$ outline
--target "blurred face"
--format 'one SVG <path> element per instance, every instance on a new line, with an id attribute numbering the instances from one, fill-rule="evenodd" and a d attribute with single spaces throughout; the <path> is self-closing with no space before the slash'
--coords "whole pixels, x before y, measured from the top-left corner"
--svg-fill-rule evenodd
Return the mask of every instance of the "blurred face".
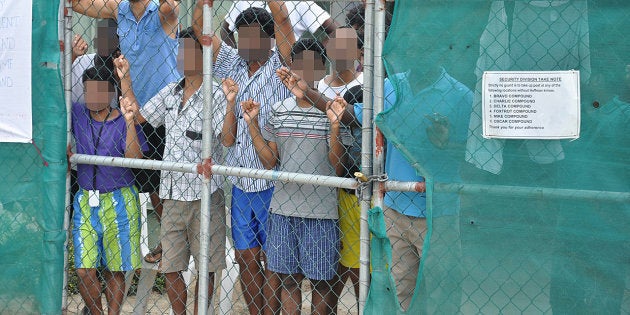
<path id="1" fill-rule="evenodd" d="M 97 32 L 95 40 L 95 45 L 98 55 L 103 56 L 109 55 L 113 52 L 118 48 L 119 42 L 117 33 L 116 28 L 112 26 L 101 25 L 97 27 Z"/>
<path id="2" fill-rule="evenodd" d="M 266 61 L 269 57 L 272 46 L 272 38 L 268 37 L 262 30 L 260 26 L 255 25 L 253 26 L 241 26 L 238 30 L 238 52 L 240 57 L 247 61 Z"/>
<path id="3" fill-rule="evenodd" d="M 323 63 L 320 55 L 313 51 L 307 50 L 297 54 L 293 58 L 292 71 L 301 77 L 311 86 L 315 86 L 315 83 L 325 76 L 326 72 L 325 66 Z"/>
<path id="4" fill-rule="evenodd" d="M 200 46 L 194 39 L 190 38 L 179 38 L 179 48 L 177 58 L 177 64 L 179 72 L 186 76 L 195 75 L 201 74 L 203 70 L 203 54 Z"/>
<path id="5" fill-rule="evenodd" d="M 104 81 L 95 81 L 89 80 L 84 82 L 86 107 L 91 111 L 100 111 L 107 108 L 110 104 L 110 102 L 116 95 L 114 88 L 110 82 Z"/>
<path id="6" fill-rule="evenodd" d="M 333 64 L 336 71 L 340 71 L 354 68 L 354 61 L 359 59 L 359 51 L 357 47 L 357 42 L 358 40 L 356 31 L 352 28 L 343 28 L 335 30 L 335 37 L 330 39 L 327 43 L 326 47 L 327 55 Z"/>

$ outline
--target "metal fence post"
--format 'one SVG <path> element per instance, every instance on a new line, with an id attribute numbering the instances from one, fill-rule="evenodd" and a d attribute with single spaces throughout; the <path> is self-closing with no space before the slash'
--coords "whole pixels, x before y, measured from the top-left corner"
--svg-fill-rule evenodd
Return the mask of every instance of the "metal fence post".
<path id="1" fill-rule="evenodd" d="M 373 37 L 374 33 L 374 0 L 368 0 L 365 4 L 365 22 L 364 45 L 364 62 L 363 66 L 364 76 L 364 101 L 362 121 L 362 137 L 361 166 L 362 172 L 367 176 L 373 175 L 372 163 L 373 139 L 372 116 L 373 100 L 371 96 L 373 91 L 374 69 L 374 41 Z M 361 206 L 360 235 L 360 268 L 359 281 L 360 285 L 359 296 L 359 314 L 363 314 L 369 288 L 370 280 L 370 236 L 368 226 L 368 211 L 371 207 L 372 189 L 371 183 L 368 183 L 368 187 L 363 189 L 360 202 Z"/>
<path id="2" fill-rule="evenodd" d="M 72 82 L 71 78 L 72 60 L 72 14 L 73 10 L 71 1 L 64 1 L 64 29 L 63 72 L 62 77 L 64 81 L 64 93 L 67 116 L 66 118 L 67 143 L 71 143 L 71 108 Z M 70 196 L 71 192 L 70 171 L 66 175 L 66 190 L 63 229 L 68 232 L 64 244 L 64 248 L 67 249 L 70 236 L 69 225 L 70 227 L 70 209 L 71 203 Z M 63 310 L 67 309 L 68 297 L 67 285 L 68 279 L 68 251 L 64 249 L 64 273 L 63 278 L 62 305 Z"/>
<path id="3" fill-rule="evenodd" d="M 198 306 L 199 314 L 204 315 L 208 313 L 208 288 L 209 284 L 208 271 L 208 265 L 209 259 L 208 255 L 210 232 L 209 234 L 212 211 L 217 209 L 210 209 L 211 203 L 211 178 L 203 177 L 203 185 L 200 210 L 201 212 L 200 247 L 199 259 L 200 261 L 198 280 Z M 213 52 L 212 41 L 203 44 L 203 78 L 202 91 L 204 100 L 203 115 L 203 129 L 202 158 L 210 158 L 212 153 L 213 132 L 212 123 L 213 112 L 212 69 L 212 60 Z M 202 32 L 204 37 L 209 38 L 212 34 L 212 8 L 208 2 L 205 2 L 203 6 L 203 28 Z M 210 308 L 215 309 L 211 303 Z"/>

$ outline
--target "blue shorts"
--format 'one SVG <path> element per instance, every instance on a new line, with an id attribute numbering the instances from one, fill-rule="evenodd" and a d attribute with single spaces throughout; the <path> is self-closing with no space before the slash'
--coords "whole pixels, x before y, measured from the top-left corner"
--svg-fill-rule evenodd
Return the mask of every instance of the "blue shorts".
<path id="1" fill-rule="evenodd" d="M 312 280 L 331 280 L 336 273 L 339 256 L 339 232 L 336 219 L 315 219 L 285 216 L 271 213 L 269 220 L 269 236 L 266 253 L 268 268 L 273 272 L 285 274 L 295 274 L 299 273 Z"/>
<path id="2" fill-rule="evenodd" d="M 259 247 L 264 249 L 267 236 L 265 229 L 267 225 L 268 213 L 273 193 L 273 187 L 263 191 L 257 192 L 245 192 L 234 185 L 232 189 L 231 210 L 231 230 L 234 247 L 238 250 L 242 250 Z"/>

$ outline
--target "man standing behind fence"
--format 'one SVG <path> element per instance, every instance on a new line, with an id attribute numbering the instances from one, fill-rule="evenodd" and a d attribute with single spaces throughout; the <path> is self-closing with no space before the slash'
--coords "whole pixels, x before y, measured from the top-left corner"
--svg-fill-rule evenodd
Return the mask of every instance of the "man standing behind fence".
<path id="1" fill-rule="evenodd" d="M 295 41 L 287 10 L 283 1 L 268 1 L 272 15 L 262 8 L 250 8 L 241 13 L 236 19 L 236 26 L 239 32 L 238 49 L 233 48 L 226 44 L 216 35 L 212 36 L 214 71 L 215 76 L 219 78 L 232 78 L 239 87 L 235 108 L 227 111 L 224 123 L 229 126 L 230 133 L 223 136 L 233 141 L 223 141 L 229 147 L 226 159 L 227 165 L 247 168 L 264 169 L 256 153 L 243 116 L 240 102 L 250 99 L 261 104 L 259 119 L 260 124 L 264 123 L 269 115 L 271 105 L 290 96 L 290 92 L 284 86 L 275 73 L 285 62 L 290 63 L 292 45 Z M 269 207 L 273 191 L 273 182 L 266 180 L 230 176 L 233 185 L 231 207 L 231 225 L 237 261 L 240 268 L 240 280 L 244 295 L 250 314 L 261 314 L 266 303 L 262 291 L 265 278 L 261 261 L 266 240 L 266 228 Z M 193 16 L 193 26 L 199 37 L 203 25 L 202 12 L 204 1 L 198 0 Z M 273 293 L 269 292 L 269 304 L 273 304 L 272 308 L 277 308 L 278 301 Z M 277 50 L 272 51 L 272 37 L 275 37 Z M 279 279 L 267 279 L 267 284 Z"/>
<path id="2" fill-rule="evenodd" d="M 140 114 L 135 116 L 138 122 L 148 122 L 154 126 L 167 126 L 164 160 L 185 163 L 196 163 L 202 160 L 202 136 L 204 103 L 202 97 L 202 48 L 190 27 L 180 33 L 180 52 L 178 56 L 185 76 L 182 80 L 170 83 L 140 109 L 131 91 L 121 102 L 121 107 Z M 190 255 L 194 256 L 196 265 L 199 266 L 201 205 L 202 177 L 197 174 L 186 174 L 163 170 L 161 174 L 160 194 L 165 206 L 161 235 L 163 250 L 161 269 L 166 275 L 166 289 L 174 314 L 186 314 L 187 289 L 181 272 L 187 269 Z M 209 253 L 209 278 L 208 295 L 211 301 L 213 293 L 214 272 L 225 268 L 225 235 L 226 231 L 224 194 L 222 189 L 224 177 L 220 175 L 213 175 L 211 183 L 211 232 Z M 214 93 L 214 111 L 212 125 L 213 147 L 212 158 L 215 163 L 223 163 L 223 153 L 220 136 L 225 108 L 225 98 L 223 92 L 215 86 Z M 116 64 L 124 73 L 128 68 L 128 62 L 122 57 L 116 60 Z M 124 88 L 131 84 L 130 80 L 120 82 Z M 232 102 L 236 91 L 231 94 Z M 197 303 L 195 303 L 195 315 L 197 312 Z"/>
<path id="3" fill-rule="evenodd" d="M 315 36 L 321 29 L 328 36 L 323 36 L 322 43 L 325 43 L 337 27 L 337 23 L 332 19 L 331 15 L 313 1 L 289 1 L 285 2 L 296 40 L 300 39 L 304 33 L 309 32 Z M 224 42 L 232 47 L 237 48 L 234 34 L 236 30 L 235 21 L 239 14 L 251 7 L 257 7 L 267 9 L 265 1 L 234 1 L 231 7 L 229 8 L 221 27 L 221 37 Z"/>
<path id="4" fill-rule="evenodd" d="M 286 182 L 278 182 L 272 198 L 269 220 L 269 236 L 266 250 L 268 269 L 280 277 L 282 283 L 281 290 L 282 309 L 284 314 L 300 314 L 302 300 L 301 283 L 304 278 L 308 278 L 312 284 L 312 314 L 332 314 L 336 306 L 333 288 L 338 263 L 339 239 L 336 188 Z M 250 100 L 241 103 L 256 152 L 265 168 L 282 171 L 331 176 L 344 174 L 345 148 L 341 141 L 342 135 L 339 119 L 345 109 L 337 102 L 332 104 L 325 114 L 311 106 L 309 101 L 290 97 L 273 105 L 270 116 L 261 129 L 257 117 L 260 107 L 259 103 Z M 293 50 L 295 69 L 312 78 L 318 70 L 323 73 L 326 58 L 324 49 L 319 42 L 311 39 L 303 39 L 295 43 Z M 345 134 L 345 138 L 348 143 L 349 135 Z"/>
<path id="5" fill-rule="evenodd" d="M 176 37 L 179 27 L 178 17 L 179 13 L 179 0 L 160 0 L 159 5 L 152 0 L 72 0 L 72 5 L 75 12 L 95 18 L 116 19 L 121 51 L 129 61 L 130 65 L 131 79 L 138 103 L 141 107 L 160 90 L 169 83 L 173 82 L 180 78 L 177 68 L 177 41 Z M 137 170 L 135 176 L 140 192 L 150 193 L 151 202 L 157 214 L 161 218 L 162 206 L 158 196 L 159 184 L 159 171 Z M 164 150 L 164 128 L 154 128 L 149 124 L 143 124 L 142 129 L 149 142 L 149 152 L 145 153 L 145 157 L 153 159 L 160 159 Z M 148 257 L 150 262 L 156 262 L 161 256 L 161 247 L 157 247 Z"/>

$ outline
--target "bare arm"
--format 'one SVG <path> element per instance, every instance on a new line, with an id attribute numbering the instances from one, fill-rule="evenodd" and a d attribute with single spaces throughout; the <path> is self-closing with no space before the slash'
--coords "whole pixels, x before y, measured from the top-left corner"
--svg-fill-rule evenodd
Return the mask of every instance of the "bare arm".
<path id="1" fill-rule="evenodd" d="M 222 144 L 227 147 L 233 146 L 235 144 L 237 136 L 237 130 L 238 122 L 237 115 L 235 111 L 236 96 L 238 92 L 238 86 L 231 78 L 227 78 L 222 81 L 222 87 L 223 91 L 226 96 L 226 100 L 227 106 L 221 134 Z"/>
<path id="2" fill-rule="evenodd" d="M 286 6 L 283 1 L 270 0 L 268 4 L 274 19 L 274 30 L 277 48 L 285 64 L 291 65 L 291 55 L 292 47 L 296 40 Z"/>
<path id="3" fill-rule="evenodd" d="M 175 38 L 178 28 L 179 20 L 178 22 L 179 10 L 179 5 L 182 0 L 160 0 L 159 9 L 159 14 L 161 23 L 164 30 L 170 37 Z"/>
<path id="4" fill-rule="evenodd" d="M 279 156 L 276 142 L 266 141 L 263 137 L 258 122 L 258 115 L 260 108 L 260 104 L 255 102 L 252 100 L 241 102 L 241 107 L 243 108 L 244 118 L 248 125 L 248 129 L 252 138 L 252 142 L 258 155 L 259 159 L 265 168 L 266 169 L 273 169 L 278 163 Z"/>
<path id="5" fill-rule="evenodd" d="M 95 18 L 102 18 L 117 19 L 118 6 L 121 0 L 72 0 L 72 6 L 74 11 L 80 14 Z"/>
<path id="6" fill-rule="evenodd" d="M 133 114 L 128 118 L 128 113 L 122 113 L 125 117 L 126 124 L 127 130 L 126 137 L 126 141 L 125 158 L 142 158 L 143 154 L 140 145 L 134 120 Z"/>
<path id="7" fill-rule="evenodd" d="M 203 6 L 205 2 L 208 2 L 211 7 L 213 6 L 213 0 L 197 0 L 196 5 L 193 12 L 192 22 L 192 26 L 195 33 L 198 38 L 201 38 L 203 31 Z M 211 38 L 212 42 L 213 52 L 213 63 L 215 62 L 219 52 L 221 45 L 222 41 L 216 34 L 212 34 Z"/>
<path id="8" fill-rule="evenodd" d="M 306 100 L 319 110 L 325 113 L 327 110 L 330 99 L 317 90 L 310 87 L 306 81 L 286 67 L 282 67 L 275 72 L 277 74 L 282 82 L 296 97 L 296 98 Z M 353 123 L 359 124 L 355 116 L 353 106 L 346 106 L 346 110 L 340 120 L 344 124 L 349 125 Z"/>
<path id="9" fill-rule="evenodd" d="M 132 112 L 134 115 L 135 121 L 137 124 L 146 122 L 146 119 L 140 114 L 139 110 L 139 106 L 132 88 L 132 83 L 130 73 L 129 71 L 130 67 L 128 60 L 123 56 L 125 55 L 121 55 L 113 61 L 116 68 L 116 73 L 120 80 L 120 84 L 121 90 L 122 95 L 120 101 L 120 107 L 122 111 L 127 112 Z"/>
<path id="10" fill-rule="evenodd" d="M 120 108 L 121 112 L 124 117 L 126 124 L 126 145 L 124 155 L 125 158 L 142 158 L 143 156 L 135 124 L 135 117 L 138 112 L 137 110 L 133 110 L 128 106 L 123 106 L 121 104 Z M 124 102 L 121 97 L 121 103 L 125 103 Z"/>
<path id="11" fill-rule="evenodd" d="M 328 158 L 335 171 L 337 176 L 343 176 L 345 172 L 345 167 L 344 167 L 347 157 L 345 148 L 342 143 L 340 137 L 340 119 L 348 105 L 342 97 L 338 96 L 333 101 L 329 102 L 327 111 L 326 112 L 327 116 L 330 121 L 330 138 Z"/>

